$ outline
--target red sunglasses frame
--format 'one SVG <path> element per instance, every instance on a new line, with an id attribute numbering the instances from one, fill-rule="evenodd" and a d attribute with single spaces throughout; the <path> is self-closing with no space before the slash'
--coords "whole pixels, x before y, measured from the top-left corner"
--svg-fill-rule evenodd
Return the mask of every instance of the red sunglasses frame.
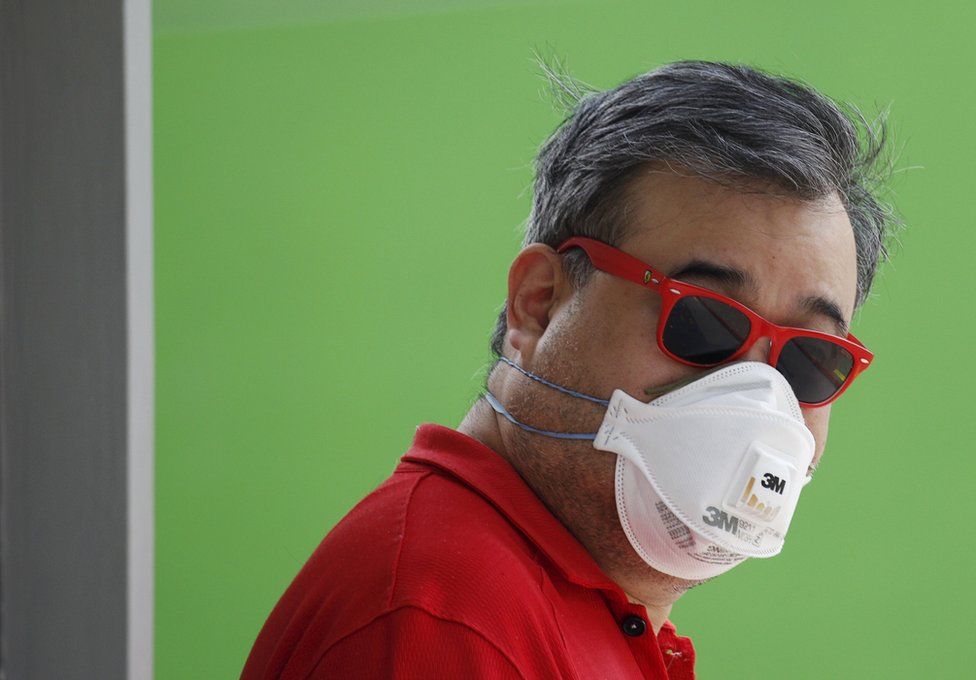
<path id="1" fill-rule="evenodd" d="M 737 301 L 705 288 L 672 279 L 638 259 L 616 248 L 599 241 L 584 237 L 571 237 L 557 247 L 556 252 L 560 254 L 573 247 L 582 248 L 596 268 L 608 273 L 659 293 L 662 299 L 657 331 L 657 343 L 662 352 L 674 360 L 689 366 L 706 367 L 733 361 L 747 352 L 760 337 L 767 337 L 771 341 L 767 363 L 775 368 L 784 345 L 793 338 L 806 337 L 827 341 L 840 346 L 851 354 L 853 363 L 846 379 L 829 398 L 815 403 L 800 401 L 806 407 L 824 406 L 836 400 L 871 363 L 873 355 L 852 333 L 844 337 L 808 329 L 777 325 Z M 750 332 L 738 351 L 723 361 L 711 364 L 699 364 L 682 359 L 667 349 L 663 339 L 665 323 L 677 302 L 686 295 L 715 299 L 739 311 L 747 317 L 750 323 Z"/>

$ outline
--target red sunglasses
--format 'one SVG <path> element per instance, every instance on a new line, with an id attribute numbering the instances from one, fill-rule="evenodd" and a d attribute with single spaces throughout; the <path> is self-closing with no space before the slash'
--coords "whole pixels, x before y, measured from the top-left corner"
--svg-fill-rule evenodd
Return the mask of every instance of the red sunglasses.
<path id="1" fill-rule="evenodd" d="M 663 297 L 657 329 L 657 344 L 666 355 L 686 365 L 706 367 L 733 360 L 744 354 L 762 336 L 770 339 L 768 363 L 785 376 L 800 403 L 808 407 L 823 406 L 832 402 L 844 392 L 858 374 L 870 365 L 874 355 L 850 333 L 846 338 L 817 331 L 774 324 L 737 301 L 707 289 L 670 278 L 634 257 L 602 242 L 584 237 L 571 237 L 558 247 L 557 252 L 562 253 L 573 247 L 581 247 L 595 267 L 605 272 L 658 292 Z"/>

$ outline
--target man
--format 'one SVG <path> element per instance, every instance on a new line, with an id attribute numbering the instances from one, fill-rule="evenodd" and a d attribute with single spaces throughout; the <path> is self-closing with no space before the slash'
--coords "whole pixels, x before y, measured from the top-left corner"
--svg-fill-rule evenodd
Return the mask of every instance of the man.
<path id="1" fill-rule="evenodd" d="M 831 404 L 871 362 L 871 353 L 847 332 L 853 313 L 867 296 L 892 218 L 867 187 L 885 137 L 858 117 L 866 143 L 859 145 L 859 127 L 827 99 L 807 87 L 745 67 L 705 62 L 678 62 L 637 77 L 610 91 L 582 93 L 573 81 L 553 75 L 556 84 L 576 97 L 575 109 L 537 156 L 534 202 L 523 249 L 510 266 L 507 301 L 491 341 L 497 358 L 480 398 L 457 429 L 423 424 L 393 475 L 352 510 L 321 544 L 270 615 L 244 669 L 243 678 L 693 678 L 694 648 L 667 620 L 682 592 L 751 558 L 778 553 L 800 492 L 824 452 Z"/>

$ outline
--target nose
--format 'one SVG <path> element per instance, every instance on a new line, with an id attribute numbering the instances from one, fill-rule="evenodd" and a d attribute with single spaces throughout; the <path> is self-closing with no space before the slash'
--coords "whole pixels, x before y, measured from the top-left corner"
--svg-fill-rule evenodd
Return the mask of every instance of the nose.
<path id="1" fill-rule="evenodd" d="M 764 363 L 769 363 L 770 341 L 767 337 L 759 337 L 753 344 L 739 359 L 739 361 L 754 361 Z"/>

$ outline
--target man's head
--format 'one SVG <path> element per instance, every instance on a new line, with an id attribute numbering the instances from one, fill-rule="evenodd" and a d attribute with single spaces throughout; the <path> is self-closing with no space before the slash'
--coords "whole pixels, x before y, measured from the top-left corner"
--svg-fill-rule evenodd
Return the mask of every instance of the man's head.
<path id="1" fill-rule="evenodd" d="M 589 236 L 617 246 L 632 231 L 639 228 L 631 218 L 634 180 L 648 165 L 667 166 L 745 191 L 757 190 L 815 202 L 836 193 L 849 216 L 857 248 L 857 306 L 866 299 L 879 261 L 886 256 L 884 243 L 893 220 L 890 210 L 876 200 L 872 192 L 884 177 L 885 128 L 883 119 L 874 127 L 853 111 L 853 120 L 833 102 L 807 86 L 744 66 L 709 62 L 689 61 L 673 63 L 636 77 L 609 91 L 587 91 L 577 82 L 546 69 L 558 94 L 575 108 L 542 148 L 537 158 L 533 204 L 523 243 L 556 246 L 572 235 Z M 573 283 L 584 285 L 593 269 L 578 251 L 566 258 Z M 495 354 L 502 354 L 507 312 L 502 308 L 490 344 Z"/>
<path id="2" fill-rule="evenodd" d="M 807 87 L 742 66 L 702 62 L 678 62 L 637 77 L 609 91 L 582 94 L 570 80 L 554 78 L 576 98 L 575 110 L 543 147 L 537 160 L 534 201 L 523 248 L 510 269 L 508 298 L 492 338 L 492 349 L 532 372 L 583 392 L 607 398 L 616 387 L 645 402 L 707 371 L 680 363 L 663 354 L 655 341 L 661 295 L 595 269 L 580 248 L 557 254 L 554 248 L 571 236 L 586 236 L 617 247 L 670 276 L 720 292 L 743 303 L 773 323 L 844 335 L 855 310 L 867 297 L 891 222 L 890 212 L 873 197 L 875 169 L 884 146 L 884 127 L 874 128 L 857 115 L 852 120 L 831 101 Z M 568 443 L 534 435 L 503 423 L 499 432 L 511 460 L 552 511 L 576 534 L 603 567 L 623 581 L 639 581 L 646 566 L 634 559 L 617 524 L 613 500 L 612 455 L 595 452 L 587 443 Z M 519 420 L 547 430 L 595 432 L 604 415 L 599 407 L 551 390 L 498 363 L 487 380 L 492 391 Z M 825 446 L 830 406 L 804 409 L 804 417 L 816 440 L 815 466 Z M 761 338 L 742 359 L 766 361 L 767 343 Z"/>

